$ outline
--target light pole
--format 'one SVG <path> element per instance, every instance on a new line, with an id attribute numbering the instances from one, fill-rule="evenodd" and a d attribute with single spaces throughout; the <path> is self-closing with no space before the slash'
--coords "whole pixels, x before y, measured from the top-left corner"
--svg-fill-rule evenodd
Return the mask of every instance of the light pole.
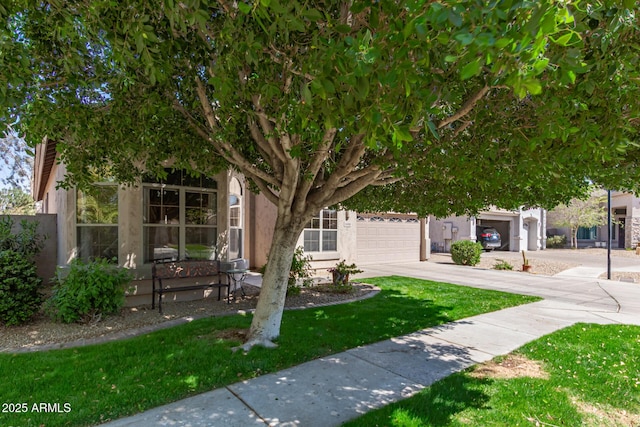
<path id="1" fill-rule="evenodd" d="M 612 238 L 611 233 L 612 229 L 611 216 L 611 190 L 607 190 L 607 224 L 608 228 L 607 245 L 607 279 L 610 280 L 611 278 L 611 250 Z"/>

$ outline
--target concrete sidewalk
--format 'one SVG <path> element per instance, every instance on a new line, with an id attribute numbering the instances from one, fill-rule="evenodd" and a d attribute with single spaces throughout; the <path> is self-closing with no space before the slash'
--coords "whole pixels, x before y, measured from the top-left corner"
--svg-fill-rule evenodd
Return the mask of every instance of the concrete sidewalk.
<path id="1" fill-rule="evenodd" d="M 106 424 L 110 426 L 237 426 L 260 425 L 298 426 L 337 426 L 370 410 L 410 396 L 439 379 L 473 365 L 510 352 L 535 339 L 578 322 L 606 324 L 622 323 L 640 325 L 640 285 L 591 279 L 547 277 L 515 272 L 486 270 L 433 263 L 409 263 L 369 267 L 359 278 L 394 274 L 469 285 L 475 287 L 542 296 L 544 301 L 477 316 L 322 358 L 275 373 L 238 383 Z"/>

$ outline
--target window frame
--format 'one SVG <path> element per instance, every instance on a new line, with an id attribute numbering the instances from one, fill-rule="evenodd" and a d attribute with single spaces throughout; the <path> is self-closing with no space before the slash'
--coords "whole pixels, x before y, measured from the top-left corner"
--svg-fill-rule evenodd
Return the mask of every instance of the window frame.
<path id="1" fill-rule="evenodd" d="M 112 197 L 115 197 L 115 216 L 108 222 L 82 219 L 81 211 L 86 203 L 81 201 L 86 199 L 90 192 L 82 189 L 76 188 L 75 195 L 75 216 L 74 214 L 76 237 L 76 257 L 84 261 L 93 260 L 99 258 L 103 258 L 112 263 L 118 263 L 119 261 L 119 201 L 119 189 L 118 185 L 112 182 L 100 182 L 90 185 L 93 190 L 103 190 L 107 189 L 115 191 Z M 102 240 L 98 235 L 86 235 L 85 232 L 96 232 L 100 229 L 110 229 L 115 230 L 115 239 L 108 245 L 95 245 L 95 239 Z M 97 256 L 93 253 L 97 250 L 105 252 L 99 249 L 103 247 L 106 249 L 110 247 L 114 248 L 114 253 L 110 256 Z M 92 240 L 90 254 L 84 253 L 87 248 L 83 241 L 87 239 Z"/>
<path id="2" fill-rule="evenodd" d="M 156 179 L 154 183 L 148 176 L 142 184 L 143 195 L 142 200 L 142 257 L 145 264 L 170 260 L 201 259 L 216 259 L 220 256 L 217 252 L 219 221 L 219 210 L 217 180 L 207 177 L 200 177 L 199 184 L 212 184 L 211 187 L 177 185 L 181 183 L 194 183 L 195 178 L 183 179 L 173 184 L 168 184 Z M 177 223 L 173 224 L 151 223 L 150 218 L 149 203 L 150 197 L 149 192 L 154 190 L 169 191 L 178 191 L 178 210 Z M 168 256 L 158 258 L 149 253 L 152 246 L 149 242 L 149 230 L 154 228 L 158 229 L 163 227 L 174 228 L 178 230 L 177 239 L 177 253 L 175 257 Z M 188 252 L 187 247 L 194 243 L 188 243 L 189 231 L 213 230 L 213 244 L 209 247 L 212 252 L 210 258 L 193 257 L 193 253 L 187 258 Z M 209 203 L 213 205 L 208 208 L 202 205 L 198 209 L 203 210 L 211 209 L 204 223 L 190 222 L 187 218 L 187 211 L 196 209 L 196 206 L 187 206 L 187 194 L 205 194 L 209 196 Z M 183 171 L 182 176 L 188 176 Z M 174 176 L 180 172 L 173 172 Z"/>
<path id="3" fill-rule="evenodd" d="M 229 259 L 240 259 L 244 257 L 244 228 L 243 187 L 238 177 L 230 177 L 229 184 L 229 188 L 227 197 L 228 201 L 228 255 Z"/>
<path id="4" fill-rule="evenodd" d="M 588 227 L 584 227 L 580 226 L 578 229 L 576 236 L 577 240 L 598 240 L 598 226 Z M 585 237 L 583 236 L 587 235 L 590 237 Z"/>
<path id="5" fill-rule="evenodd" d="M 338 210 L 325 208 L 323 209 L 306 224 L 302 234 L 302 243 L 305 253 L 336 253 L 338 250 Z M 335 237 L 330 241 L 333 243 L 331 247 L 327 247 L 325 238 L 329 233 Z M 317 250 L 307 246 L 307 242 L 317 242 Z M 310 239 L 306 236 L 313 234 L 317 233 L 317 239 Z"/>

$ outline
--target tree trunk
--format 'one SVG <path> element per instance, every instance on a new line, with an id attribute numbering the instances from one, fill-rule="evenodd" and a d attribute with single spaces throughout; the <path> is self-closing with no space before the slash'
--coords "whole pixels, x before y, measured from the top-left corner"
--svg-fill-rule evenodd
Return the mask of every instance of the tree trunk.
<path id="1" fill-rule="evenodd" d="M 271 341 L 279 336 L 287 289 L 289 273 L 298 238 L 303 229 L 304 222 L 283 219 L 283 215 L 278 215 L 266 269 L 263 277 L 261 290 L 247 340 L 242 347 L 245 351 L 256 345 L 271 347 L 277 346 Z"/>

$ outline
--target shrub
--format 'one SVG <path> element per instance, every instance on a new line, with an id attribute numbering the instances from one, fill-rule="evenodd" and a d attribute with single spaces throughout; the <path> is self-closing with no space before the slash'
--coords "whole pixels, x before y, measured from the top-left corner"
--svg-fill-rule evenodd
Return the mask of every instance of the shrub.
<path id="1" fill-rule="evenodd" d="M 289 274 L 287 286 L 287 295 L 299 295 L 302 286 L 307 286 L 312 283 L 311 274 L 311 267 L 310 262 L 313 258 L 309 255 L 305 256 L 303 247 L 300 246 L 295 249 Z M 266 268 L 266 264 L 261 267 L 257 270 L 260 274 L 264 275 Z M 299 284 L 299 279 L 303 283 Z"/>
<path id="2" fill-rule="evenodd" d="M 451 257 L 455 264 L 462 265 L 469 265 L 473 266 L 478 264 L 480 261 L 480 257 L 483 250 L 481 243 L 466 240 L 455 241 L 451 246 Z"/>
<path id="3" fill-rule="evenodd" d="M 42 302 L 42 296 L 39 291 L 42 281 L 37 275 L 34 257 L 39 253 L 43 246 L 44 238 L 35 231 L 39 223 L 25 220 L 21 221 L 21 228 L 18 232 L 12 233 L 13 221 L 9 216 L 0 218 L 0 322 L 9 325 L 15 325 L 27 322 L 39 309 Z"/>
<path id="4" fill-rule="evenodd" d="M 350 264 L 346 264 L 346 260 L 342 260 L 334 267 L 327 270 L 332 274 L 332 284 L 331 288 L 333 292 L 340 293 L 348 293 L 353 290 L 353 286 L 349 282 L 349 278 L 350 274 L 354 274 L 361 273 L 363 270 L 358 269 L 355 263 Z"/>
<path id="5" fill-rule="evenodd" d="M 300 294 L 301 286 L 307 286 L 312 282 L 310 269 L 311 270 L 310 260 L 312 259 L 310 255 L 305 256 L 303 247 L 297 247 L 294 254 L 288 280 L 287 295 L 296 295 Z M 299 281 L 303 282 L 300 285 Z"/>
<path id="6" fill-rule="evenodd" d="M 496 263 L 497 264 L 494 264 L 493 268 L 497 270 L 513 270 L 513 266 L 508 262 L 507 261 L 498 259 Z"/>
<path id="7" fill-rule="evenodd" d="M 1 250 L 0 255 L 0 321 L 8 326 L 21 324 L 30 320 L 39 309 L 42 302 L 42 296 L 39 291 L 42 281 L 37 275 L 35 264 L 21 253 L 11 250 Z"/>
<path id="8" fill-rule="evenodd" d="M 0 218 L 0 251 L 10 250 L 18 253 L 31 260 L 42 250 L 45 238 L 37 233 L 38 222 L 22 220 L 20 224 L 21 230 L 13 234 L 12 229 L 14 222 L 9 216 Z"/>
<path id="9" fill-rule="evenodd" d="M 68 274 L 64 278 L 59 269 L 54 280 L 55 284 L 52 297 L 47 301 L 46 308 L 49 315 L 56 320 L 66 323 L 79 322 L 98 322 L 103 315 L 116 313 L 124 305 L 125 291 L 125 285 L 131 281 L 132 277 L 128 270 L 109 264 L 105 258 L 86 263 L 77 259 L 70 264 Z"/>
<path id="10" fill-rule="evenodd" d="M 566 235 L 555 235 L 547 237 L 546 243 L 546 247 L 549 248 L 564 248 L 566 245 Z"/>

